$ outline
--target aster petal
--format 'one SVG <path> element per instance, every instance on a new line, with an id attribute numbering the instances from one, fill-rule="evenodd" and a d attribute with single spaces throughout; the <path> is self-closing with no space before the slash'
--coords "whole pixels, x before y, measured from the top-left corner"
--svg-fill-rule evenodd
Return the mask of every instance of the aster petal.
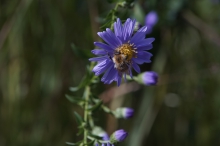
<path id="1" fill-rule="evenodd" d="M 123 35 L 122 32 L 123 27 L 121 22 L 119 18 L 117 18 L 117 20 L 114 24 L 114 31 L 117 38 L 118 36 L 121 40 Z"/>
<path id="2" fill-rule="evenodd" d="M 112 29 L 107 28 L 106 31 L 106 33 L 107 31 L 109 35 L 113 40 L 116 44 L 116 48 L 117 47 L 122 44 L 121 40 L 117 37 L 116 36 L 111 30 Z"/>
<path id="3" fill-rule="evenodd" d="M 106 59 L 105 60 L 99 61 L 97 65 L 93 68 L 93 71 L 97 71 L 97 69 L 104 66 L 108 63 L 105 63 L 109 60 Z M 97 67 L 98 67 L 98 68 L 97 68 Z"/>
<path id="4" fill-rule="evenodd" d="M 106 55 L 107 54 L 106 50 L 102 49 L 95 49 L 91 51 L 93 54 L 98 55 Z"/>
<path id="5" fill-rule="evenodd" d="M 123 33 L 124 41 L 127 42 L 131 37 L 132 36 L 135 24 L 136 21 L 135 20 L 131 20 L 129 17 L 124 24 L 123 29 Z"/>
<path id="6" fill-rule="evenodd" d="M 89 61 L 102 61 L 109 58 L 110 57 L 106 55 L 104 56 L 97 57 L 91 58 L 90 57 Z"/>
<path id="7" fill-rule="evenodd" d="M 110 61 L 106 60 L 102 62 L 97 65 L 93 68 L 93 73 L 94 71 L 96 76 L 97 76 L 101 74 L 105 71 L 112 66 L 113 66 L 113 63 Z"/>
<path id="8" fill-rule="evenodd" d="M 139 52 L 140 51 L 149 50 L 153 48 L 153 46 L 154 45 L 150 44 L 146 46 L 141 46 L 137 47 L 137 51 Z"/>
<path id="9" fill-rule="evenodd" d="M 133 63 L 132 66 L 137 73 L 140 73 L 140 67 L 135 63 Z"/>
<path id="10" fill-rule="evenodd" d="M 136 46 L 139 47 L 147 46 L 152 43 L 155 39 L 156 38 L 146 38 L 148 39 L 140 40 L 140 41 L 135 43 Z"/>
<path id="11" fill-rule="evenodd" d="M 102 82 L 104 82 L 110 71 L 113 67 L 109 68 L 108 69 L 105 73 L 101 79 Z"/>
<path id="12" fill-rule="evenodd" d="M 137 55 L 137 58 L 133 58 L 132 60 L 136 63 L 139 64 L 143 64 L 145 61 L 145 63 L 149 63 L 152 61 L 150 59 L 152 55 L 151 53 L 144 51 L 142 52 L 140 54 L 140 51 Z"/>
<path id="13" fill-rule="evenodd" d="M 130 42 L 135 44 L 141 40 L 145 39 L 147 28 L 147 26 L 144 26 L 138 30 L 131 39 L 131 41 Z"/>
<path id="14" fill-rule="evenodd" d="M 109 52 L 113 51 L 115 49 L 106 44 L 99 42 L 94 42 L 94 45 L 100 48 L 104 49 Z"/>
<path id="15" fill-rule="evenodd" d="M 104 83 L 107 84 L 109 84 L 113 82 L 117 75 L 117 70 L 113 67 L 110 71 L 108 75 L 107 75 Z"/>
<path id="16" fill-rule="evenodd" d="M 106 31 L 102 32 L 98 32 L 98 35 L 106 42 L 113 48 L 117 48 L 120 44 L 121 46 L 121 42 L 120 41 L 111 30 L 107 28 Z"/>
<path id="17" fill-rule="evenodd" d="M 111 77 L 111 74 L 114 74 L 114 71 L 116 71 L 112 65 L 105 73 L 104 75 L 101 79 L 101 81 L 105 83 L 107 81 L 108 82 L 110 80 L 112 79 L 108 77 Z"/>

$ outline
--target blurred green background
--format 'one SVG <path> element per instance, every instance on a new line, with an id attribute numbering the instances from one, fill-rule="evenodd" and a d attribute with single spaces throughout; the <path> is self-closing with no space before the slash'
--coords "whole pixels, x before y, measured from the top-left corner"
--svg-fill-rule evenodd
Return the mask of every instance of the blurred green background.
<path id="1" fill-rule="evenodd" d="M 76 136 L 77 126 L 73 116 L 73 110 L 83 113 L 79 107 L 71 103 L 65 98 L 65 94 L 81 96 L 82 92 L 70 93 L 69 87 L 78 85 L 85 72 L 85 67 L 89 63 L 88 58 L 93 56 L 90 52 L 94 47 L 93 42 L 100 40 L 96 34 L 100 29 L 103 19 L 114 5 L 102 0 L 0 0 L 0 146 L 63 146 L 66 141 L 75 142 L 81 138 Z M 144 17 L 149 11 L 154 10 L 158 13 L 159 21 L 147 37 L 155 37 L 154 48 L 150 51 L 154 56 L 151 64 L 145 64 L 141 66 L 141 71 L 152 70 L 157 71 L 161 77 L 158 86 L 150 87 L 138 86 L 135 91 L 129 90 L 116 98 L 107 99 L 105 104 L 113 109 L 120 106 L 129 106 L 135 109 L 135 116 L 130 120 L 117 120 L 103 113 L 95 115 L 97 119 L 96 123 L 100 125 L 110 134 L 116 129 L 123 128 L 130 133 L 127 140 L 119 145 L 134 146 L 197 146 L 220 145 L 220 23 L 220 1 L 216 0 L 140 0 L 134 2 L 134 7 L 128 10 L 120 8 L 118 16 L 123 19 L 130 17 L 135 18 L 144 25 Z M 104 85 L 100 83 L 92 89 L 98 95 L 116 86 L 115 83 L 111 85 Z M 120 92 L 120 87 L 115 91 Z"/>

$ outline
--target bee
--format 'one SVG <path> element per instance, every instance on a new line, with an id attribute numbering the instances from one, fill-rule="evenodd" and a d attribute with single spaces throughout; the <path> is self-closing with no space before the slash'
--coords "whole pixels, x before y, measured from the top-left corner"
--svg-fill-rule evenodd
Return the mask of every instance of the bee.
<path id="1" fill-rule="evenodd" d="M 113 55 L 112 60 L 113 61 L 115 65 L 113 66 L 121 73 L 128 73 L 130 64 L 131 64 L 131 61 L 128 60 L 128 56 L 124 54 L 123 54 L 118 50 L 117 49 L 114 53 L 114 57 Z"/>

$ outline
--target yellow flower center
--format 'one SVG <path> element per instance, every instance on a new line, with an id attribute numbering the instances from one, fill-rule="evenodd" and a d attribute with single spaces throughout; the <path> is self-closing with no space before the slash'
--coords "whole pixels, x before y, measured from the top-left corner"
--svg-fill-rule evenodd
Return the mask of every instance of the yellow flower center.
<path id="1" fill-rule="evenodd" d="M 126 56 L 126 60 L 129 61 L 133 58 L 131 57 L 135 57 L 137 52 L 133 49 L 135 49 L 133 45 L 134 44 L 130 44 L 126 43 L 127 44 L 124 44 L 117 48 L 116 51 L 120 52 L 120 54 L 122 54 Z"/>

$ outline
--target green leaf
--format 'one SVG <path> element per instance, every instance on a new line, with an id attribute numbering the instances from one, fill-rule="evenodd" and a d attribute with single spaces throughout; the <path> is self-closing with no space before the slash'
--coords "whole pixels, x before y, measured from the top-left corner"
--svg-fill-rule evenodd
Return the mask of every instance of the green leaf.
<path id="1" fill-rule="evenodd" d="M 93 139 L 98 140 L 102 140 L 102 137 L 95 135 L 91 133 L 90 132 L 88 138 L 91 137 Z"/>
<path id="2" fill-rule="evenodd" d="M 85 71 L 87 71 L 85 76 L 83 78 L 80 83 L 77 87 L 72 87 L 68 88 L 70 89 L 70 91 L 74 92 L 86 86 L 86 85 L 90 85 L 89 84 L 93 82 L 91 81 L 93 81 L 95 77 L 93 76 L 95 76 L 93 72 L 91 72 L 91 68 L 88 66 L 87 65 L 87 70 Z"/>
<path id="3" fill-rule="evenodd" d="M 82 125 L 83 121 L 82 117 L 76 112 L 74 112 L 74 115 L 76 119 L 76 121 L 79 126 Z"/>
<path id="4" fill-rule="evenodd" d="M 92 57 L 92 54 L 88 51 L 87 51 L 84 49 L 80 49 L 75 46 L 75 44 L 71 43 L 71 47 L 75 55 L 81 58 L 88 58 Z"/>
<path id="5" fill-rule="evenodd" d="M 77 87 L 70 87 L 69 90 L 73 92 L 77 91 L 78 90 L 80 89 Z"/>
<path id="6" fill-rule="evenodd" d="M 100 108 L 103 102 L 100 100 L 97 104 L 88 109 L 89 111 L 93 111 L 94 112 Z"/>
<path id="7" fill-rule="evenodd" d="M 80 145 L 76 143 L 66 142 L 67 145 Z"/>
<path id="8" fill-rule="evenodd" d="M 103 105 L 102 104 L 102 109 L 107 113 L 113 114 L 114 116 L 114 113 L 107 107 Z"/>
<path id="9" fill-rule="evenodd" d="M 78 134 L 77 132 L 77 136 L 78 136 L 84 132 L 84 129 L 82 128 L 80 128 Z"/>
<path id="10" fill-rule="evenodd" d="M 70 102 L 78 104 L 84 101 L 84 99 L 80 98 L 75 98 L 77 97 L 70 96 L 66 94 L 65 96 Z"/>
<path id="11" fill-rule="evenodd" d="M 116 12 L 113 8 L 107 15 L 105 19 L 105 23 L 100 27 L 101 29 L 110 28 L 111 26 L 114 22 L 114 19 L 116 18 L 118 18 L 116 16 L 117 10 Z M 113 18 L 114 18 L 113 20 L 112 17 Z"/>
<path id="12" fill-rule="evenodd" d="M 86 144 L 89 146 L 94 146 L 95 140 L 91 141 Z"/>

